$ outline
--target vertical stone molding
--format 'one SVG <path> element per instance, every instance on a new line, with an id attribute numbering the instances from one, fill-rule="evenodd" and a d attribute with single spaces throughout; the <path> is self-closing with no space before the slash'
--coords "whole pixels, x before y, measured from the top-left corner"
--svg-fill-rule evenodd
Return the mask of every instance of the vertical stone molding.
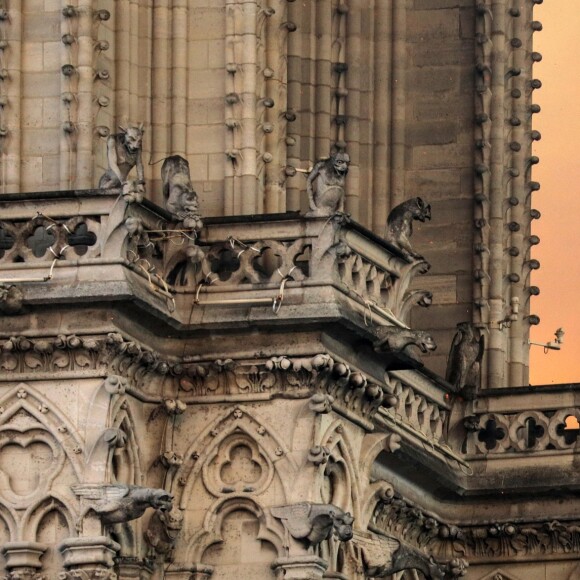
<path id="1" fill-rule="evenodd" d="M 120 550 L 120 545 L 109 538 L 104 536 L 85 538 L 70 538 L 62 542 L 59 549 L 63 556 L 65 572 L 62 580 L 68 580 L 74 578 L 80 578 L 90 580 L 97 578 L 104 580 L 116 580 L 116 575 L 113 570 L 115 554 Z"/>
<path id="2" fill-rule="evenodd" d="M 322 579 L 328 565 L 324 560 L 316 556 L 309 555 L 307 556 L 296 556 L 278 559 L 273 565 L 273 569 L 286 580 L 317 580 Z"/>
<path id="3" fill-rule="evenodd" d="M 42 566 L 41 559 L 47 548 L 45 545 L 34 542 L 12 542 L 4 545 L 1 549 L 2 554 L 5 558 L 6 562 L 6 569 L 8 573 L 6 580 L 35 580 Z"/>

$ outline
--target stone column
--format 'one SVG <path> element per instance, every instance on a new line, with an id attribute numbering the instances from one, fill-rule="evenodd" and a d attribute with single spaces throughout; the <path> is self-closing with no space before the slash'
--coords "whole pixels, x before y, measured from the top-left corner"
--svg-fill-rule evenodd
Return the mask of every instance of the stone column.
<path id="1" fill-rule="evenodd" d="M 34 580 L 42 567 L 41 559 L 48 546 L 34 542 L 11 542 L 2 546 L 1 550 L 6 562 L 7 580 Z"/>
<path id="2" fill-rule="evenodd" d="M 280 558 L 274 562 L 273 567 L 279 577 L 285 580 L 322 580 L 324 573 L 329 565 L 324 560 L 314 555 L 307 555 L 305 556 L 292 556 L 285 558 Z"/>
<path id="3" fill-rule="evenodd" d="M 79 578 L 90 580 L 116 580 L 116 575 L 113 570 L 114 563 L 113 559 L 116 553 L 120 549 L 120 545 L 109 538 L 104 536 L 83 538 L 70 538 L 63 541 L 59 547 L 63 557 L 65 571 L 62 580 L 71 580 Z"/>

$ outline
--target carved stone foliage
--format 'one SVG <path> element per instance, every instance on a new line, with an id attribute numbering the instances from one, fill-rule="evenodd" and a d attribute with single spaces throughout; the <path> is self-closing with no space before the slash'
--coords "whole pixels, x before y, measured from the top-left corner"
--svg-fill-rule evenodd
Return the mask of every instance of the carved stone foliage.
<path id="1" fill-rule="evenodd" d="M 555 521 L 531 522 L 498 522 L 481 526 L 458 526 L 449 524 L 426 513 L 411 502 L 396 494 L 392 499 L 388 498 L 378 504 L 372 519 L 371 527 L 387 534 L 395 535 L 407 543 L 433 554 L 438 558 L 452 560 L 456 558 L 465 558 L 470 561 L 479 559 L 525 557 L 544 557 L 551 554 L 580 554 L 580 521 L 563 522 Z"/>
<path id="2" fill-rule="evenodd" d="M 575 449 L 579 431 L 573 428 L 567 428 L 567 417 L 578 418 L 580 414 L 577 408 L 569 408 L 547 411 L 525 411 L 518 413 L 507 414 L 491 413 L 474 416 L 478 421 L 478 427 L 467 434 L 467 452 L 477 454 L 493 454 L 518 453 L 534 451 Z"/>
<path id="3" fill-rule="evenodd" d="M 147 379 L 159 378 L 171 374 L 176 375 L 183 371 L 181 365 L 162 360 L 152 351 L 141 346 L 135 342 L 125 340 L 120 334 L 112 333 L 106 336 L 95 336 L 59 335 L 55 337 L 32 339 L 20 336 L 13 336 L 0 342 L 0 370 L 15 374 L 48 373 L 52 374 L 56 372 L 65 374 L 70 371 L 110 371 L 110 374 L 119 374 L 129 378 L 139 385 Z"/>
<path id="4" fill-rule="evenodd" d="M 100 568 L 84 568 L 82 569 L 77 569 L 61 572 L 58 577 L 58 580 L 117 580 L 117 575 L 111 570 Z"/>
<path id="5" fill-rule="evenodd" d="M 338 405 L 368 417 L 372 416 L 382 404 L 387 404 L 391 402 L 389 387 L 372 382 L 366 376 L 343 363 L 334 361 L 329 355 L 322 354 L 309 358 L 297 358 L 275 357 L 263 363 L 250 365 L 238 364 L 231 360 L 187 366 L 180 382 L 181 389 L 196 395 L 210 395 L 247 394 L 269 392 L 302 392 L 316 390 L 331 397 L 320 403 L 324 412 L 331 399 Z"/>
<path id="6" fill-rule="evenodd" d="M 78 216 L 58 221 L 39 215 L 28 221 L 0 221 L 0 264 L 15 262 L 28 262 L 51 261 L 58 257 L 74 260 L 85 258 L 94 258 L 100 256 L 100 244 L 97 244 L 101 229 L 100 216 Z"/>

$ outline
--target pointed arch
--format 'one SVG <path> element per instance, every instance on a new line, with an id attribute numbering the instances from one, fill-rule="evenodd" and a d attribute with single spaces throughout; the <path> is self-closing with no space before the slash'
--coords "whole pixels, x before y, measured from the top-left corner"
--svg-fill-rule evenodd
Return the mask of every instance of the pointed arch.
<path id="1" fill-rule="evenodd" d="M 347 477 L 347 488 L 346 493 L 352 506 L 353 514 L 355 518 L 359 518 L 361 514 L 361 507 L 360 502 L 361 492 L 359 479 L 356 467 L 356 454 L 341 419 L 335 419 L 328 427 L 322 435 L 318 444 L 329 449 L 330 453 L 330 458 L 341 465 Z M 348 505 L 336 506 L 348 510 Z"/>
<path id="2" fill-rule="evenodd" d="M 0 400 L 0 407 L 4 409 L 0 417 L 0 431 L 10 429 L 20 430 L 9 424 L 13 417 L 22 409 L 37 421 L 44 430 L 48 431 L 63 449 L 72 465 L 76 476 L 80 480 L 83 470 L 83 465 L 80 451 L 82 451 L 82 440 L 71 421 L 51 401 L 40 393 L 33 387 L 24 383 L 20 383 L 7 393 Z"/>
<path id="3" fill-rule="evenodd" d="M 22 540 L 36 541 L 39 526 L 45 516 L 52 511 L 56 511 L 62 515 L 68 526 L 68 537 L 76 536 L 75 522 L 78 518 L 78 514 L 73 503 L 61 495 L 55 492 L 51 492 L 50 495 L 46 496 L 35 502 L 27 508 L 22 517 L 22 522 L 20 529 L 24 530 Z"/>
<path id="4" fill-rule="evenodd" d="M 242 497 L 220 498 L 210 507 L 205 516 L 202 529 L 192 536 L 188 543 L 186 553 L 188 562 L 203 562 L 203 557 L 206 550 L 215 544 L 224 542 L 222 531 L 224 522 L 231 513 L 238 511 L 247 511 L 254 515 L 259 523 L 257 539 L 269 542 L 274 546 L 279 557 L 284 555 L 284 543 L 282 529 L 270 514 L 255 498 Z"/>
<path id="5" fill-rule="evenodd" d="M 185 481 L 180 500 L 180 508 L 185 510 L 185 503 L 190 496 L 195 482 L 204 466 L 209 461 L 222 442 L 229 436 L 237 432 L 245 433 L 251 440 L 255 442 L 278 474 L 286 497 L 288 497 L 298 468 L 295 462 L 289 455 L 289 450 L 285 443 L 271 427 L 261 422 L 247 409 L 241 406 L 224 413 L 208 425 L 188 449 L 185 455 L 186 459 L 174 478 Z"/>
<path id="6" fill-rule="evenodd" d="M 17 539 L 18 529 L 15 512 L 7 506 L 1 503 L 0 504 L 0 519 L 5 525 L 8 531 L 10 537 L 10 541 L 14 541 Z"/>
<path id="7" fill-rule="evenodd" d="M 114 429 L 117 429 L 124 433 L 126 441 L 123 450 L 126 450 L 126 454 L 129 465 L 129 473 L 130 481 L 122 481 L 125 483 L 139 485 L 143 476 L 139 446 L 136 435 L 136 424 L 125 396 L 118 400 L 113 410 L 113 414 L 114 418 L 112 424 Z"/>

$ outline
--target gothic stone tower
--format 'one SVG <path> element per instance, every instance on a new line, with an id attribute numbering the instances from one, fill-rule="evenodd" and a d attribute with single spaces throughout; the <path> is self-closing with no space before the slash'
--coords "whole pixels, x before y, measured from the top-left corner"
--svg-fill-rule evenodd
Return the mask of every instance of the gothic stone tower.
<path id="1" fill-rule="evenodd" d="M 0 447 L 0 569 L 10 578 L 279 579 L 448 578 L 577 578 L 580 540 L 575 450 L 578 431 L 569 428 L 569 418 L 580 417 L 574 389 L 527 390 L 530 298 L 529 272 L 539 265 L 530 256 L 534 164 L 533 91 L 542 85 L 533 75 L 532 35 L 542 27 L 533 17 L 534 0 L 4 0 L 0 11 Z M 319 159 L 346 152 L 351 162 L 344 183 L 344 213 L 308 216 L 307 179 Z M 136 189 L 96 187 L 101 175 L 124 159 L 130 167 L 138 156 Z M 164 190 L 158 163 L 172 154 L 188 159 L 191 175 Z M 386 231 L 390 211 L 420 196 L 425 224 L 404 216 Z M 127 148 L 121 126 L 145 126 L 141 154 Z M 452 369 L 446 373 L 447 351 L 456 336 Z M 414 222 L 412 249 L 401 242 Z"/>

